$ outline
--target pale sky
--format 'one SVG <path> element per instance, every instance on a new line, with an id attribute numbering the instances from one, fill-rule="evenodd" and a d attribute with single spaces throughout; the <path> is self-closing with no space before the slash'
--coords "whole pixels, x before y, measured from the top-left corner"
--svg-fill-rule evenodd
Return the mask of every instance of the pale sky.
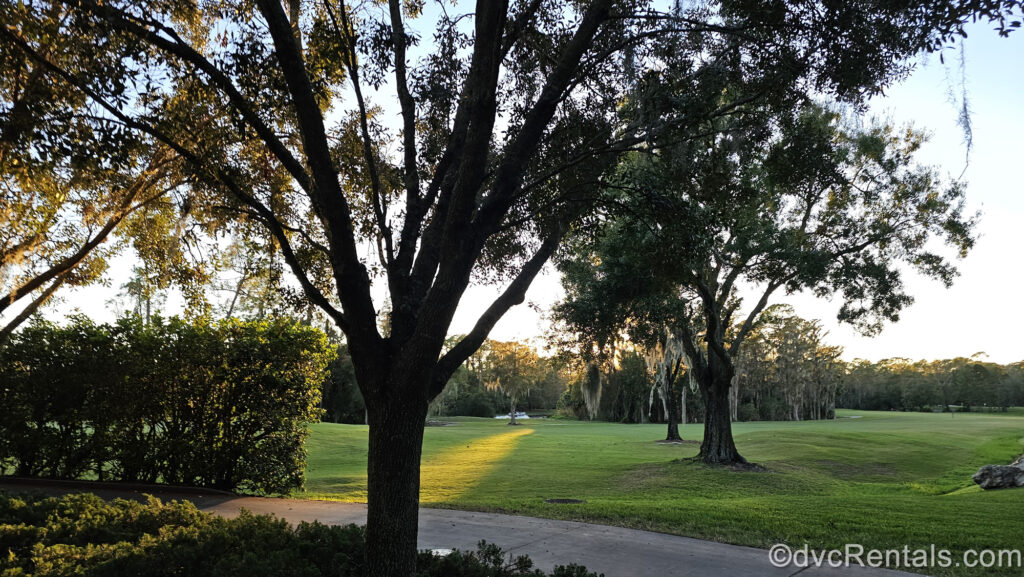
<path id="1" fill-rule="evenodd" d="M 986 25 L 975 25 L 966 42 L 968 99 L 972 110 L 973 148 L 964 178 L 968 183 L 968 209 L 982 211 L 976 247 L 960 265 L 961 275 L 950 290 L 937 283 L 908 274 L 907 285 L 916 302 L 903 313 L 900 321 L 885 328 L 881 335 L 869 339 L 834 321 L 839 303 L 819 300 L 809 295 L 782 296 L 774 301 L 792 304 L 801 317 L 821 319 L 830 331 L 829 342 L 845 347 L 845 357 L 877 360 L 888 357 L 943 358 L 986 352 L 992 361 L 1003 363 L 1024 359 L 1024 346 L 1017 337 L 1019 327 L 1024 326 L 1024 304 L 1017 298 L 1024 286 L 1019 254 L 1024 248 L 1024 186 L 1021 179 L 1024 149 L 1018 142 L 1024 133 L 1024 31 L 1011 34 L 1010 38 L 1000 38 Z M 951 84 L 946 75 L 954 76 L 953 88 L 958 91 L 957 52 L 948 52 L 945 67 L 935 55 L 921 65 L 907 81 L 890 89 L 885 97 L 872 101 L 872 112 L 903 124 L 909 122 L 933 135 L 918 158 L 956 178 L 965 168 L 965 148 L 962 131 L 956 124 L 957 110 L 946 98 Z M 525 304 L 513 308 L 491 333 L 492 339 L 527 339 L 539 337 L 549 328 L 542 313 L 562 296 L 559 280 L 550 267 L 528 291 L 527 300 L 541 309 L 540 313 Z M 127 277 L 131 264 L 120 259 L 112 269 L 110 286 L 96 286 L 64 292 L 63 304 L 48 309 L 47 316 L 59 318 L 75 308 L 100 320 L 111 320 L 115 313 L 107 304 Z M 500 290 L 496 287 L 470 287 L 452 325 L 452 333 L 465 333 Z"/>

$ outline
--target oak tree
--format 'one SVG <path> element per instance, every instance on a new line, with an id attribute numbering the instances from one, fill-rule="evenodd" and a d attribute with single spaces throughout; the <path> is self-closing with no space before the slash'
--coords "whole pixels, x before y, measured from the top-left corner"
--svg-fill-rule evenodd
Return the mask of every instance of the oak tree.
<path id="1" fill-rule="evenodd" d="M 963 213 L 964 189 L 960 182 L 945 183 L 934 168 L 917 165 L 913 156 L 923 141 L 922 134 L 882 124 L 860 127 L 825 107 L 807 104 L 791 115 L 783 113 L 716 121 L 699 137 L 677 140 L 646 154 L 627 157 L 620 172 L 608 187 L 619 208 L 563 266 L 568 301 L 559 310 L 578 331 L 603 331 L 604 335 L 658 323 L 681 336 L 686 364 L 699 385 L 705 405 L 705 432 L 699 458 L 708 463 L 745 463 L 732 438 L 730 392 L 736 373 L 736 360 L 774 294 L 804 291 L 843 299 L 838 318 L 870 334 L 912 302 L 902 282 L 906 265 L 949 286 L 957 272 L 946 256 L 933 251 L 935 244 L 944 243 L 961 258 L 973 244 L 973 217 Z M 756 300 L 744 308 L 740 286 L 750 287 Z"/>

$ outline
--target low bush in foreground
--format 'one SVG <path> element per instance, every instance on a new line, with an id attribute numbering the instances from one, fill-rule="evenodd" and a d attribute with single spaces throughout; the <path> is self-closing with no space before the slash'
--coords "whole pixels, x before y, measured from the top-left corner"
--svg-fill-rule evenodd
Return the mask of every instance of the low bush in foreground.
<path id="1" fill-rule="evenodd" d="M 219 577 L 241 576 L 248 577 L 362 577 L 365 573 L 363 529 L 355 525 L 335 526 L 304 522 L 295 527 L 278 518 L 244 512 L 237 519 L 227 519 L 201 512 L 190 502 L 163 503 L 152 497 L 147 504 L 125 500 L 106 502 L 92 494 L 69 495 L 58 498 L 38 496 L 12 496 L 0 494 L 0 577 L 11 577 L 80 575 L 84 576 Z M 423 551 L 418 558 L 418 577 L 548 577 L 547 573 L 532 568 L 529 557 L 510 558 L 495 546 L 481 542 L 477 552 L 457 552 L 442 557 Z M 580 566 L 557 567 L 550 577 L 597 577 Z"/>

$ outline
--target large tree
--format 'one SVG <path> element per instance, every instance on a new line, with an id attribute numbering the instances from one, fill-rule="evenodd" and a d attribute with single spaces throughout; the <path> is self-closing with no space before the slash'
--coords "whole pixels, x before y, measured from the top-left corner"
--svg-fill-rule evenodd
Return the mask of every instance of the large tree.
<path id="1" fill-rule="evenodd" d="M 808 104 L 792 114 L 776 113 L 713 121 L 702 137 L 673 141 L 646 154 L 629 156 L 609 188 L 620 209 L 590 242 L 582 242 L 564 267 L 568 301 L 558 309 L 577 331 L 604 330 L 605 335 L 658 321 L 681 336 L 687 364 L 703 394 L 705 432 L 699 458 L 708 463 L 745 463 L 732 438 L 730 400 L 738 355 L 775 293 L 805 291 L 842 298 L 839 320 L 871 333 L 913 301 L 901 282 L 905 264 L 949 286 L 956 270 L 943 255 L 933 252 L 935 241 L 944 242 L 960 257 L 973 245 L 972 218 L 963 215 L 964 189 L 960 183 L 944 183 L 933 168 L 916 165 L 914 154 L 924 139 L 919 133 L 882 124 L 861 127 L 824 107 Z M 740 286 L 752 288 L 754 303 L 743 309 Z"/>
<path id="2" fill-rule="evenodd" d="M 545 375 L 542 361 L 535 351 L 527 344 L 514 341 L 492 341 L 487 358 L 487 369 L 485 373 L 485 382 L 488 388 L 499 390 L 510 399 L 510 425 L 516 425 L 516 407 L 519 400 L 540 384 Z"/>
<path id="3" fill-rule="evenodd" d="M 645 46 L 668 30 L 685 37 L 688 60 L 675 63 L 677 76 L 701 77 L 737 61 L 751 100 L 790 98 L 794 87 L 829 92 L 854 100 L 903 75 L 908 57 L 941 44 L 978 13 L 1002 21 L 1006 2 L 772 2 L 729 2 L 664 13 L 642 1 L 480 0 L 468 15 L 425 9 L 424 1 L 349 4 L 343 0 L 246 0 L 200 3 L 190 0 L 56 0 L 0 4 L 0 40 L 39 64 L 52 82 L 77 89 L 92 106 L 95 131 L 142 133 L 170 149 L 190 166 L 195 202 L 206 201 L 227 213 L 263 225 L 308 299 L 332 319 L 346 336 L 369 420 L 367 552 L 371 575 L 408 576 L 414 572 L 421 441 L 428 404 L 506 311 L 523 300 L 526 289 L 578 218 L 591 212 L 591 192 L 617 154 L 647 138 L 645 127 L 621 122 L 616 111 L 636 69 L 662 65 Z M 466 288 L 475 277 L 503 281 L 505 288 L 461 341 L 446 350 L 445 337 Z M 68 61 L 52 59 L 52 48 L 83 40 L 91 46 Z M 388 322 L 379 322 L 384 303 L 373 299 L 375 281 L 387 292 Z M 685 106 L 688 114 L 705 114 L 702 106 Z M 32 33 L 41 27 L 52 31 L 41 37 Z"/>

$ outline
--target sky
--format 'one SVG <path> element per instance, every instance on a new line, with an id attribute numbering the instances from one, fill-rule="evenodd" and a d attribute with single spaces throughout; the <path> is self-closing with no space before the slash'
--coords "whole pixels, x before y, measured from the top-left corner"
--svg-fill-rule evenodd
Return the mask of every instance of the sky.
<path id="1" fill-rule="evenodd" d="M 950 88 L 960 91 L 959 51 L 947 51 L 946 66 L 934 55 L 919 62 L 913 75 L 870 103 L 871 114 L 927 130 L 932 136 L 917 158 L 938 168 L 953 179 L 963 174 L 967 187 L 968 210 L 982 212 L 976 247 L 959 265 L 961 275 L 948 290 L 938 282 L 907 273 L 906 284 L 916 302 L 902 313 L 900 321 L 887 325 L 880 335 L 868 338 L 834 321 L 840 304 L 802 294 L 778 296 L 773 302 L 791 304 L 803 318 L 820 319 L 829 331 L 829 343 L 843 346 L 845 359 L 862 358 L 872 360 L 895 357 L 936 359 L 985 353 L 992 362 L 1007 363 L 1024 359 L 1024 342 L 1016 336 L 1024 323 L 1024 273 L 1020 253 L 1024 248 L 1024 181 L 1021 176 L 1024 152 L 1024 31 L 1002 39 L 987 25 L 973 25 L 965 42 L 967 98 L 971 109 L 973 144 L 965 171 L 964 131 L 957 125 L 958 108 L 948 99 Z M 490 337 L 501 340 L 539 340 L 550 327 L 544 312 L 563 295 L 557 275 L 549 266 L 530 288 L 526 304 L 515 307 L 496 325 Z M 57 319 L 77 310 L 102 321 L 113 319 L 117 309 L 109 304 L 130 274 L 131 262 L 120 258 L 111 268 L 109 284 L 66 291 L 60 304 L 49 309 L 46 316 Z M 500 292 L 500 287 L 479 286 L 469 288 L 452 324 L 451 334 L 469 332 L 478 316 Z"/>

